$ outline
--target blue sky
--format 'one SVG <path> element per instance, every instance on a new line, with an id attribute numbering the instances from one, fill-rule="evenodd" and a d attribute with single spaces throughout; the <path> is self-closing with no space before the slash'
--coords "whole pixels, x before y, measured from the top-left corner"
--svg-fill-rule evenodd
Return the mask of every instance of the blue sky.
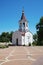
<path id="1" fill-rule="evenodd" d="M 33 34 L 36 33 L 36 25 L 39 21 L 41 16 L 43 16 L 43 0 L 0 0 L 0 34 L 3 32 L 9 32 L 14 31 L 18 29 L 19 25 L 18 23 L 21 17 L 22 11 L 23 6 L 24 8 L 25 15 L 27 19 L 29 24 L 28 23 L 29 29 Z"/>

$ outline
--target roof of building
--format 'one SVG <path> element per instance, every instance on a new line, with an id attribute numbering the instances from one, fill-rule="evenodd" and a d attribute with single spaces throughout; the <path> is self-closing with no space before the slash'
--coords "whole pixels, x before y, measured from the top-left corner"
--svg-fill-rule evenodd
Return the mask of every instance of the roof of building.
<path id="1" fill-rule="evenodd" d="M 21 32 L 21 35 L 24 36 L 25 36 L 25 32 Z"/>
<path id="2" fill-rule="evenodd" d="M 26 18 L 24 14 L 24 10 L 22 10 L 22 13 L 21 20 L 24 19 L 22 20 L 26 20 Z"/>

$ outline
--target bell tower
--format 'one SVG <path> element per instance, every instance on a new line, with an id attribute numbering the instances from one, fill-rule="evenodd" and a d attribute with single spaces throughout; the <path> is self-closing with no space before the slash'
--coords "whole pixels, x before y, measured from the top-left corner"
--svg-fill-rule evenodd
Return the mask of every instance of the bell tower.
<path id="1" fill-rule="evenodd" d="M 24 10 L 22 10 L 22 15 L 20 20 L 19 21 L 19 31 L 22 32 L 28 32 L 28 21 L 26 19 L 24 14 Z"/>

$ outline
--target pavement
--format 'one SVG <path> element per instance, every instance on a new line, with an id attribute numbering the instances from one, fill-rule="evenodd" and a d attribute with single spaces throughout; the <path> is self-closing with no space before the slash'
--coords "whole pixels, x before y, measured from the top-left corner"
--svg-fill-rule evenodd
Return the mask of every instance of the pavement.
<path id="1" fill-rule="evenodd" d="M 0 50 L 0 65 L 43 65 L 43 46 L 33 46 L 35 47 L 31 46 L 30 47 L 26 46 L 10 46 L 9 48 L 1 49 Z"/>

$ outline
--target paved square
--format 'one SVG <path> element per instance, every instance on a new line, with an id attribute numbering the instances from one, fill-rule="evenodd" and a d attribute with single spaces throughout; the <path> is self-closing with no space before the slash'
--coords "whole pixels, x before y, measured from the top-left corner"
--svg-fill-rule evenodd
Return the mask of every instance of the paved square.
<path id="1" fill-rule="evenodd" d="M 43 62 L 43 46 L 38 46 L 40 47 L 36 46 L 32 47 L 31 45 L 31 47 L 25 46 L 13 46 L 8 48 L 2 49 L 0 49 L 0 65 L 35 65 L 37 61 L 37 65 L 38 65 L 39 62 L 39 64 L 42 63 L 41 65 L 43 65 L 42 60 Z M 41 59 L 40 60 L 40 61 L 37 60 Z"/>

